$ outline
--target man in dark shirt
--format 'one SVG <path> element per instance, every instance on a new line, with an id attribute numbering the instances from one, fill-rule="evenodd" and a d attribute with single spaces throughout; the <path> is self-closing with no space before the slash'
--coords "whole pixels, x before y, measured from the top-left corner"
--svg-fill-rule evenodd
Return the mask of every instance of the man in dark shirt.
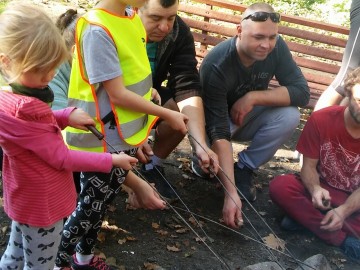
<path id="1" fill-rule="evenodd" d="M 202 166 L 206 171 L 209 166 L 217 173 L 218 163 L 217 155 L 206 145 L 205 125 L 202 98 L 200 96 L 200 87 L 199 76 L 197 68 L 197 61 L 195 57 L 195 49 L 194 40 L 189 28 L 177 14 L 179 4 L 178 0 L 149 0 L 143 7 L 139 9 L 138 13 L 143 23 L 147 33 L 147 51 L 152 70 L 153 82 L 153 87 L 159 92 L 161 99 L 161 106 L 175 110 L 180 111 L 188 116 L 189 120 L 187 124 L 189 133 L 195 138 L 197 142 L 192 141 L 193 149 Z M 171 200 L 177 197 L 176 195 L 163 179 L 163 164 L 164 160 L 175 148 L 180 143 L 184 136 L 170 128 L 165 121 L 161 121 L 156 128 L 153 150 L 154 155 L 150 156 L 151 161 L 143 166 L 143 172 L 149 181 L 154 182 L 156 187 L 163 196 Z"/>
<path id="2" fill-rule="evenodd" d="M 244 12 L 241 23 L 237 26 L 237 35 L 219 44 L 211 50 L 202 63 L 200 73 L 203 100 L 205 109 L 206 129 L 212 149 L 218 154 L 220 165 L 224 172 L 219 175 L 227 190 L 227 194 L 232 195 L 233 200 L 229 200 L 229 207 L 233 209 L 231 219 L 240 215 L 241 204 L 234 183 L 240 191 L 240 196 L 254 202 L 256 198 L 256 191 L 252 182 L 253 170 L 270 160 L 277 150 L 291 135 L 299 122 L 300 114 L 297 106 L 304 106 L 308 103 L 310 95 L 308 85 L 301 71 L 294 61 L 285 41 L 278 35 L 278 24 L 280 20 L 280 14 L 274 12 L 273 8 L 265 3 L 254 3 Z M 238 161 L 234 163 L 231 141 L 252 141 L 247 148 L 238 154 Z M 274 75 L 280 86 L 269 89 L 269 83 Z"/>

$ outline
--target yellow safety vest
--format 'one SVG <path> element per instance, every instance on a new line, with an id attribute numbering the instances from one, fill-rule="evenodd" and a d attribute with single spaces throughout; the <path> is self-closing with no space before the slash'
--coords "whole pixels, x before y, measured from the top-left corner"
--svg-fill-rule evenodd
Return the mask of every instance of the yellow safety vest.
<path id="1" fill-rule="evenodd" d="M 89 83 L 81 53 L 81 39 L 84 32 L 89 24 L 102 27 L 112 39 L 117 49 L 119 60 L 121 64 L 123 81 L 126 88 L 142 96 L 147 100 L 151 100 L 151 89 L 152 83 L 151 70 L 147 55 L 145 42 L 146 38 L 146 32 L 139 17 L 136 13 L 131 17 L 125 17 L 117 16 L 101 9 L 92 9 L 77 21 L 75 38 L 76 45 L 72 67 L 68 96 L 69 100 L 69 105 L 81 108 L 88 113 L 95 120 L 96 128 L 105 135 L 104 124 L 101 120 L 95 86 Z M 137 112 L 110 104 L 114 115 L 119 136 L 127 143 L 134 146 L 138 146 L 146 140 L 152 127 L 155 123 L 158 117 Z M 66 134 L 66 139 L 68 144 L 71 149 L 85 150 L 95 152 L 106 152 L 108 147 L 104 141 L 100 141 L 92 134 L 85 131 L 72 128 L 68 128 Z"/>

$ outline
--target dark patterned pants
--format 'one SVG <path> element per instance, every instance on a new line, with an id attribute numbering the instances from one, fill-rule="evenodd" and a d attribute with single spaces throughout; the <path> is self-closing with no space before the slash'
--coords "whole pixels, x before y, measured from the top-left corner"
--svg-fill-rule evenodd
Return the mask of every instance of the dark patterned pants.
<path id="1" fill-rule="evenodd" d="M 52 270 L 54 267 L 55 259 L 61 237 L 61 233 L 63 228 L 63 220 L 61 220 L 51 226 L 42 228 L 38 227 L 33 227 L 25 224 L 21 224 L 15 221 L 12 221 L 10 237 L 7 247 L 0 261 L 0 270 L 8 270 L 13 269 L 26 270 L 30 269 L 35 270 Z"/>
<path id="2" fill-rule="evenodd" d="M 100 229 L 109 204 L 119 192 L 121 188 L 121 184 L 126 176 L 128 172 L 120 168 L 113 168 L 110 173 L 103 173 L 85 172 L 81 173 L 81 177 L 80 181 L 81 185 L 81 190 L 79 195 L 77 207 L 75 210 L 65 223 L 58 254 L 56 260 L 56 265 L 61 267 L 69 265 L 69 259 L 76 252 L 81 254 L 88 255 L 93 254 L 97 238 L 97 235 Z M 128 154 L 134 156 L 137 150 L 138 149 L 132 149 L 126 152 Z"/>

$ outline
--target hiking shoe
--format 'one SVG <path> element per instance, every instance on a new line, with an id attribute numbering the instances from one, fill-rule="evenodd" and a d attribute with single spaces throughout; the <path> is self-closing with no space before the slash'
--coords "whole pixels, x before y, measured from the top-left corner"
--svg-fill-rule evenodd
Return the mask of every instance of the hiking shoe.
<path id="1" fill-rule="evenodd" d="M 345 238 L 345 240 L 340 247 L 341 251 L 352 260 L 359 263 L 360 261 L 360 240 L 356 238 L 349 236 Z"/>
<path id="2" fill-rule="evenodd" d="M 141 168 L 141 175 L 144 176 L 147 181 L 151 183 L 154 183 L 157 190 L 166 201 L 170 203 L 175 201 L 179 198 L 175 192 L 176 190 L 175 186 L 171 185 L 171 183 L 166 183 L 165 179 L 169 181 L 166 177 L 165 175 L 164 168 L 160 166 L 155 165 L 153 169 L 146 170 L 144 163 Z"/>
<path id="3" fill-rule="evenodd" d="M 104 260 L 97 256 L 94 256 L 88 264 L 83 265 L 79 264 L 76 258 L 76 257 L 75 253 L 72 258 L 71 263 L 72 269 L 77 270 L 94 270 L 98 269 L 103 270 L 117 270 L 118 268 L 113 267 L 106 264 Z"/>
<path id="4" fill-rule="evenodd" d="M 197 157 L 195 156 L 193 156 L 191 162 L 191 169 L 193 173 L 197 176 L 201 178 L 206 179 L 210 178 L 210 174 L 203 171 L 199 163 L 199 161 Z"/>
<path id="5" fill-rule="evenodd" d="M 245 199 L 250 202 L 254 202 L 256 199 L 256 189 L 253 183 L 253 170 L 252 170 L 245 166 L 241 170 L 238 166 L 237 163 L 234 163 L 234 169 L 235 183 L 239 194 L 241 199 L 243 200 Z"/>
<path id="6" fill-rule="evenodd" d="M 284 216 L 282 220 L 281 219 L 280 227 L 285 230 L 290 231 L 296 231 L 303 230 L 304 228 L 303 226 L 293 219 L 288 216 Z"/>

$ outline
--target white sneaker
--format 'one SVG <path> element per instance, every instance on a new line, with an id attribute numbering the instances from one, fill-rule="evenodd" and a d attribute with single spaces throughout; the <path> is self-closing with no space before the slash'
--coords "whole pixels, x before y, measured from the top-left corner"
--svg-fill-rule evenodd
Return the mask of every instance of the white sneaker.
<path id="1" fill-rule="evenodd" d="M 72 268 L 70 267 L 60 267 L 56 266 L 52 269 L 55 270 L 72 270 Z"/>

